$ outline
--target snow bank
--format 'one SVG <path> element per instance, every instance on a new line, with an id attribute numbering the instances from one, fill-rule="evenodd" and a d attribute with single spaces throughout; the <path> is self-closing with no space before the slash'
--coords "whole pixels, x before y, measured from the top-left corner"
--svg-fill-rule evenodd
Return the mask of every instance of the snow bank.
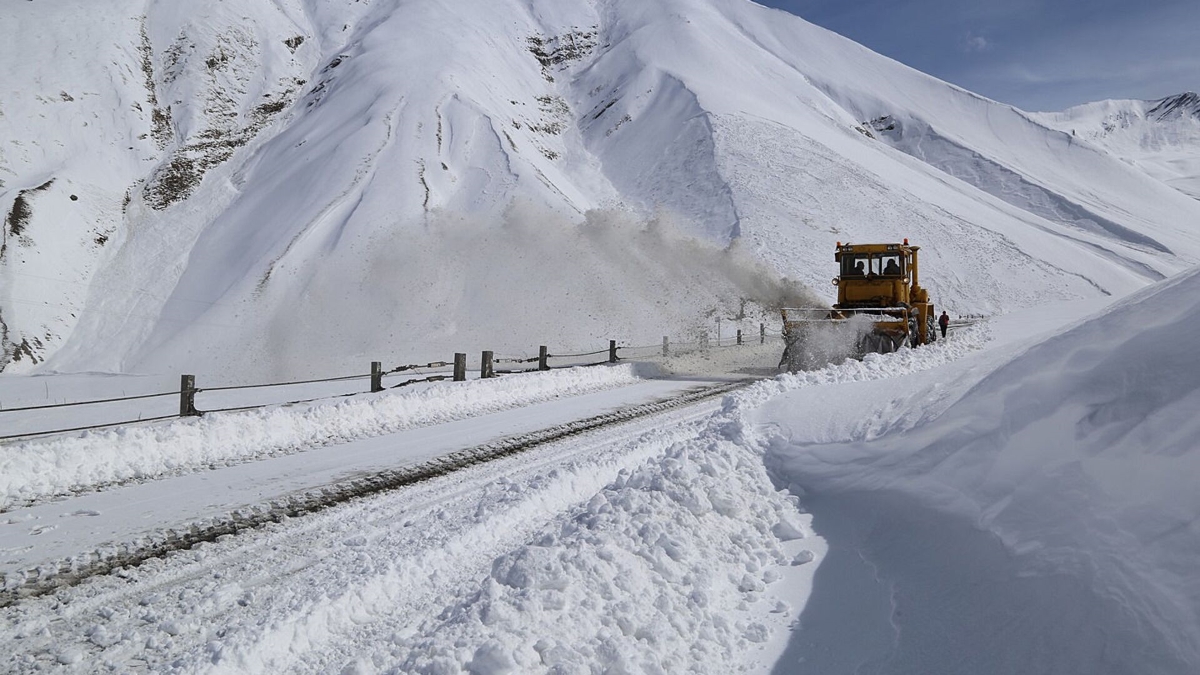
<path id="1" fill-rule="evenodd" d="M 816 370 L 782 374 L 774 381 L 773 385 L 764 383 L 764 391 L 779 393 L 804 387 L 892 378 L 936 368 L 958 360 L 971 353 L 983 348 L 991 340 L 989 326 L 985 323 L 966 328 L 954 334 L 952 338 L 914 349 L 905 347 L 891 354 L 869 353 L 860 360 L 847 359 L 840 363 Z"/>
<path id="2" fill-rule="evenodd" d="M 639 379 L 637 365 L 626 364 L 610 367 L 575 368 L 452 384 L 404 394 L 365 395 L 322 404 L 276 407 L 238 413 L 213 413 L 197 419 L 182 419 L 159 425 L 123 427 L 71 437 L 16 443 L 0 447 L 0 508 L 120 481 L 149 478 L 297 451 L 310 447 L 387 434 L 407 428 L 440 423 L 553 399 L 632 384 Z"/>
<path id="3" fill-rule="evenodd" d="M 742 409 L 730 397 L 723 411 L 707 421 L 701 433 L 670 446 L 634 470 L 625 470 L 585 504 L 533 537 L 531 542 L 495 559 L 477 591 L 421 625 L 413 642 L 392 653 L 402 656 L 395 671 L 419 673 L 605 672 L 610 673 L 730 673 L 748 668 L 747 652 L 762 645 L 786 619 L 789 608 L 774 595 L 781 567 L 809 562 L 814 554 L 800 547 L 809 530 L 793 499 L 774 487 L 762 463 L 760 445 L 743 437 Z"/>
<path id="4" fill-rule="evenodd" d="M 662 673 L 669 672 L 724 673 L 760 669 L 752 655 L 775 635 L 794 610 L 779 597 L 804 597 L 803 589 L 784 589 L 778 582 L 789 568 L 818 558 L 804 540 L 812 533 L 807 520 L 797 509 L 798 499 L 777 489 L 763 463 L 765 439 L 748 421 L 748 413 L 783 392 L 804 387 L 887 378 L 941 366 L 977 349 L 989 340 L 986 326 L 978 326 L 935 345 L 843 362 L 818 371 L 783 375 L 729 395 L 696 436 L 677 442 L 598 491 L 591 500 L 533 538 L 532 542 L 495 559 L 479 589 L 418 628 L 414 642 L 391 654 L 402 657 L 395 671 L 425 673 L 512 673 L 548 669 L 552 672 Z"/>
<path id="5" fill-rule="evenodd" d="M 1200 271 L 1191 271 L 1124 300 L 1101 315 L 1039 343 L 987 375 L 933 421 L 877 439 L 821 446 L 778 443 L 782 471 L 809 493 L 819 533 L 823 504 L 859 519 L 860 534 L 839 543 L 834 532 L 829 544 L 856 547 L 889 590 L 896 640 L 879 655 L 882 672 L 934 672 L 949 666 L 959 672 L 1114 672 L 1175 673 L 1200 671 L 1200 576 L 1195 565 L 1200 549 L 1195 529 L 1200 500 L 1195 484 L 1200 468 L 1200 356 L 1192 342 L 1200 330 Z M 805 409 L 773 404 L 773 423 L 796 430 L 804 425 Z M 888 536 L 904 531 L 908 543 Z"/>

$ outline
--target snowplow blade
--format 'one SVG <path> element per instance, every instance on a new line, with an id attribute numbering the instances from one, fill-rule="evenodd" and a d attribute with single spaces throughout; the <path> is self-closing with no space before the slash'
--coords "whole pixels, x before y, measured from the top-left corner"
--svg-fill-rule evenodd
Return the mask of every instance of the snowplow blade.
<path id="1" fill-rule="evenodd" d="M 859 358 L 869 353 L 889 353 L 898 350 L 910 337 L 909 311 L 905 308 L 871 308 L 850 310 L 814 308 L 790 308 L 782 310 L 785 347 L 779 367 L 790 372 L 818 369 L 848 358 Z"/>

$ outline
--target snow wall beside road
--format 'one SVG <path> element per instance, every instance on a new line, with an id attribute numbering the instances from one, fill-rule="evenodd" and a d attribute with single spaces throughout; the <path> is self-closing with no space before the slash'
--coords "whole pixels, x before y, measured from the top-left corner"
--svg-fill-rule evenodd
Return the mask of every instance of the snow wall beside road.
<path id="1" fill-rule="evenodd" d="M 829 566 L 838 546 L 865 559 L 888 602 L 876 606 L 882 614 L 877 638 L 857 645 L 873 672 L 1066 673 L 1200 673 L 1200 571 L 1193 564 L 1200 552 L 1195 519 L 1200 510 L 1200 353 L 1194 345 L 1200 330 L 1200 270 L 1192 270 L 1137 293 L 1095 317 L 1031 347 L 972 386 L 939 416 L 910 430 L 847 443 L 814 445 L 795 440 L 775 444 L 781 472 L 807 492 L 816 530 L 830 541 Z M 822 571 L 829 589 L 853 590 L 843 572 L 819 569 L 807 614 L 821 620 Z M 808 423 L 800 405 L 783 405 L 771 412 L 782 429 Z M 822 634 L 819 625 L 793 639 L 793 658 L 806 657 Z M 920 396 L 910 406 L 929 406 Z"/>

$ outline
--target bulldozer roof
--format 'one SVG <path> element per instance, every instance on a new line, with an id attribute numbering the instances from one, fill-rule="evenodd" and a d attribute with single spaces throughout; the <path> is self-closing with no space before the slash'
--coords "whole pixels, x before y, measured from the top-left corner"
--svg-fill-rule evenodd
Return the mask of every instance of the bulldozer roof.
<path id="1" fill-rule="evenodd" d="M 906 240 L 904 243 L 862 244 L 838 243 L 837 252 L 862 253 L 910 252 L 919 250 L 920 246 L 909 245 Z"/>

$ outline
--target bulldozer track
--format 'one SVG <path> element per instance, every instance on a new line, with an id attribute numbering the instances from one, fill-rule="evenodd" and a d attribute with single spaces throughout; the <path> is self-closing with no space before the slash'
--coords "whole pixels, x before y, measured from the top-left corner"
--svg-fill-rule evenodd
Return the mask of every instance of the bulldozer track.
<path id="1" fill-rule="evenodd" d="M 387 492 L 446 475 L 465 468 L 521 453 L 557 441 L 669 411 L 727 394 L 757 381 L 753 378 L 697 388 L 669 398 L 623 408 L 607 413 L 535 431 L 502 438 L 485 444 L 463 449 L 414 464 L 341 481 L 193 524 L 185 528 L 164 530 L 138 542 L 107 545 L 89 553 L 63 560 L 57 564 L 9 574 L 0 593 L 0 609 L 24 600 L 44 595 L 123 568 L 132 568 L 153 559 L 189 549 L 196 545 L 326 509 L 346 502 Z"/>

